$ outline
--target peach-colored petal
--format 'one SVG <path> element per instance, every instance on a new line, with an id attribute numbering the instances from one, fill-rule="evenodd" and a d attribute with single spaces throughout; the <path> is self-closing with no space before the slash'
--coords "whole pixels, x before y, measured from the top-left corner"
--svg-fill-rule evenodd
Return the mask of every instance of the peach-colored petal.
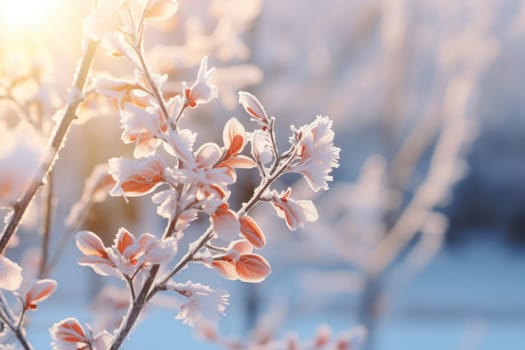
<path id="1" fill-rule="evenodd" d="M 262 256 L 255 254 L 245 254 L 247 255 L 242 255 L 236 265 L 236 270 L 238 274 L 241 281 L 253 283 L 257 283 L 263 281 L 271 272 L 271 268 L 268 262 Z"/>
<path id="2" fill-rule="evenodd" d="M 229 261 L 223 260 L 216 260 L 211 263 L 211 267 L 217 271 L 221 276 L 229 280 L 235 280 L 239 278 L 239 277 L 236 270 L 235 264 Z"/>
<path id="3" fill-rule="evenodd" d="M 265 236 L 263 232 L 256 222 L 249 216 L 246 215 L 239 218 L 239 221 L 241 225 L 241 233 L 251 244 L 257 248 L 260 248 L 264 246 L 266 242 Z"/>
<path id="4" fill-rule="evenodd" d="M 84 329 L 80 324 L 75 318 L 68 318 L 58 323 L 55 323 L 50 330 L 52 338 L 56 341 L 60 342 L 71 343 L 79 343 L 86 342 L 87 338 Z"/>
<path id="5" fill-rule="evenodd" d="M 44 279 L 38 281 L 34 284 L 26 295 L 25 300 L 25 305 L 26 309 L 34 309 L 37 307 L 37 303 L 42 301 L 49 297 L 55 290 L 57 285 L 56 281 L 49 279 Z"/>
<path id="6" fill-rule="evenodd" d="M 234 241 L 230 243 L 229 248 L 230 251 L 234 252 L 240 256 L 241 255 L 248 254 L 252 253 L 253 249 L 253 245 L 248 241 L 244 239 Z"/>
<path id="7" fill-rule="evenodd" d="M 264 108 L 257 98 L 252 94 L 242 90 L 239 94 L 239 102 L 244 108 L 247 113 L 257 120 L 267 124 L 269 119 Z"/>
<path id="8" fill-rule="evenodd" d="M 97 256 L 101 257 L 105 259 L 108 257 L 106 250 L 102 241 L 97 235 L 92 232 L 88 231 L 79 231 L 76 236 L 76 244 L 78 248 L 84 255 L 89 256 Z"/>
<path id="9" fill-rule="evenodd" d="M 134 244 L 135 240 L 134 236 L 131 234 L 126 230 L 122 228 L 120 228 L 118 234 L 117 232 L 116 240 L 116 244 L 118 251 L 122 254 L 124 254 L 125 250 L 130 246 Z"/>
<path id="10" fill-rule="evenodd" d="M 223 140 L 225 147 L 227 150 L 227 156 L 237 155 L 244 148 L 246 140 L 245 137 L 245 130 L 242 124 L 235 118 L 231 118 L 226 124 L 223 131 Z"/>
<path id="11" fill-rule="evenodd" d="M 236 213 L 231 210 L 225 205 L 221 205 L 211 217 L 212 226 L 217 237 L 226 241 L 230 241 L 238 237 L 240 230 L 240 224 Z"/>

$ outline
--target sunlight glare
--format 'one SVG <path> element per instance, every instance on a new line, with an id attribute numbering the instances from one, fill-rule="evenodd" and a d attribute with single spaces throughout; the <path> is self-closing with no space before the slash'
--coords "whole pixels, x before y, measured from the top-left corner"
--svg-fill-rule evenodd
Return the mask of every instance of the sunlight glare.
<path id="1" fill-rule="evenodd" d="M 2 18 L 2 22 L 8 31 L 31 31 L 36 30 L 47 22 L 51 22 L 53 14 L 56 14 L 60 7 L 60 0 L 2 0 L 2 5 L 0 5 L 0 15 Z"/>

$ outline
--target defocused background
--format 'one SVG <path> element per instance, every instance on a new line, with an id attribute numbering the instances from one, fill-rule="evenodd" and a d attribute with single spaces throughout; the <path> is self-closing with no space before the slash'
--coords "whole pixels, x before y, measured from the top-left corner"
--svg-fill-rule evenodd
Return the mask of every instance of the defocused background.
<path id="1" fill-rule="evenodd" d="M 156 71 L 170 74 L 170 81 L 192 80 L 202 56 L 209 55 L 211 64 L 216 66 L 220 100 L 187 115 L 185 123 L 199 132 L 199 143 L 210 138 L 220 140 L 223 125 L 229 117 L 247 118 L 237 106 L 236 91 L 242 89 L 254 93 L 277 120 L 279 142 L 286 145 L 290 124 L 301 125 L 323 114 L 334 119 L 335 144 L 341 148 L 341 167 L 335 170 L 330 192 L 312 194 L 301 180 L 287 176 L 281 187 L 292 186 L 297 198 L 309 198 L 317 202 L 321 220 L 293 233 L 274 219 L 269 207 L 261 206 L 255 213 L 270 242 L 263 252 L 272 265 L 273 273 L 261 286 L 222 281 L 211 271 L 196 268 L 185 271 L 183 276 L 231 291 L 231 305 L 220 325 L 221 333 L 247 340 L 255 326 L 254 340 L 269 327 L 280 337 L 291 331 L 309 340 L 319 324 L 328 324 L 338 332 L 363 323 L 369 330 L 368 350 L 406 349 L 453 350 L 525 349 L 525 102 L 524 95 L 525 29 L 525 1 L 517 0 L 309 0 L 198 0 L 182 1 L 175 19 L 147 31 L 150 62 Z M 26 107 L 36 100 L 48 119 L 67 94 L 81 46 L 81 19 L 89 12 L 90 2 L 54 0 L 53 11 L 31 24 L 20 24 L 3 8 L 0 35 L 0 77 L 37 76 L 33 96 L 24 96 Z M 111 107 L 97 100 L 99 112 L 81 115 L 82 125 L 74 126 L 54 174 L 56 205 L 53 224 L 53 250 L 66 230 L 64 219 L 81 195 L 85 180 L 94 166 L 112 157 L 132 154 L 120 141 L 119 118 Z M 78 254 L 70 239 L 54 276 L 61 283 L 54 304 L 50 302 L 34 321 L 35 339 L 46 348 L 50 323 L 74 314 L 84 322 L 90 320 L 88 304 L 104 283 L 89 270 L 75 265 Z M 120 225 L 134 232 L 161 232 L 163 224 L 149 199 L 132 199 L 128 205 L 120 198 L 109 198 L 103 203 L 94 205 L 83 227 L 101 234 L 107 243 Z M 176 309 L 154 309 L 133 335 L 126 349 L 165 348 L 168 342 L 189 348 L 216 349 L 203 341 L 194 343 L 192 332 L 175 319 Z M 112 61 L 100 53 L 93 70 L 131 77 L 131 67 Z M 38 245 L 38 219 L 28 219 L 16 252 Z M 234 197 L 236 208 L 256 182 L 255 173 L 248 171 Z M 11 106 L 3 106 L 2 115 L 10 124 L 16 123 Z M 172 92 L 180 90 L 180 83 L 172 83 Z M 41 122 L 44 135 L 50 128 Z"/>

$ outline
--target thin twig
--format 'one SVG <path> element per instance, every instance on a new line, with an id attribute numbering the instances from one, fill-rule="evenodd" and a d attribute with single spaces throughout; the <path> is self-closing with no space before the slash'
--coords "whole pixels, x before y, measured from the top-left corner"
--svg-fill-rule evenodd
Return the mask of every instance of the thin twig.
<path id="1" fill-rule="evenodd" d="M 47 174 L 51 171 L 70 128 L 72 122 L 76 117 L 76 112 L 79 105 L 82 101 L 81 96 L 76 96 L 73 100 L 69 102 L 61 119 L 58 125 L 55 129 L 50 144 L 50 154 L 44 161 L 41 167 L 41 172 L 31 183 L 23 194 L 15 204 L 13 210 L 10 214 L 9 220 L 2 233 L 0 240 L 0 254 L 4 252 L 8 244 L 10 239 L 17 230 L 19 224 L 28 207 L 38 190 L 42 185 Z M 83 91 L 86 84 L 91 65 L 93 61 L 98 43 L 91 40 L 88 43 L 76 74 L 74 81 L 73 88 L 79 94 Z"/>
<path id="2" fill-rule="evenodd" d="M 45 201 L 44 211 L 44 219 L 42 237 L 42 252 L 39 271 L 39 275 L 41 278 L 45 276 L 47 268 L 47 263 L 49 252 L 49 248 L 54 206 L 54 198 L 53 194 L 54 190 L 53 172 L 51 170 L 48 175 L 47 189 Z"/>

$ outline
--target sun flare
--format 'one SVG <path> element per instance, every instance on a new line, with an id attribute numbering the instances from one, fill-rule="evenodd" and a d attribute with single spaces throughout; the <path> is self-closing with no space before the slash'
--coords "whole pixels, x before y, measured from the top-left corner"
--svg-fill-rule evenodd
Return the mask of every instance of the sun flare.
<path id="1" fill-rule="evenodd" d="M 0 15 L 5 29 L 12 32 L 25 31 L 32 31 L 36 30 L 47 22 L 52 20 L 53 14 L 56 14 L 60 7 L 60 0 L 2 0 L 0 3 Z"/>

